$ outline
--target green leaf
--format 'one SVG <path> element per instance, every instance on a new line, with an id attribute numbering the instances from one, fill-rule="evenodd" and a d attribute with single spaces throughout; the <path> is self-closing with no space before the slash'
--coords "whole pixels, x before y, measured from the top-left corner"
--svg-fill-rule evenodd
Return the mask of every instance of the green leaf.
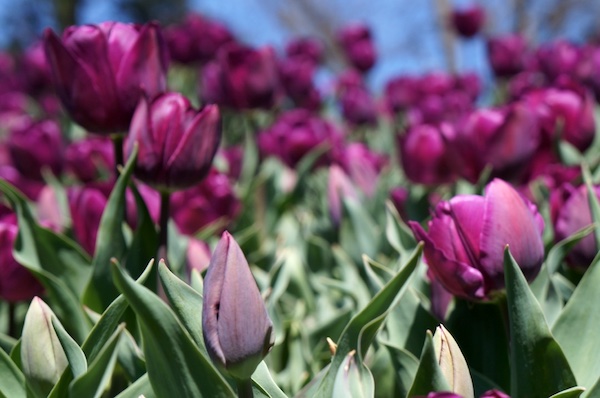
<path id="1" fill-rule="evenodd" d="M 118 398 L 139 398 L 142 396 L 146 398 L 155 398 L 156 396 L 153 390 L 149 380 L 148 374 L 145 374 L 124 390 L 120 394 L 115 397 Z"/>
<path id="2" fill-rule="evenodd" d="M 327 397 L 331 396 L 336 375 L 342 363 L 350 351 L 356 350 L 361 361 L 380 327 L 395 304 L 406 288 L 407 282 L 418 264 L 422 250 L 422 244 L 419 244 L 408 262 L 392 280 L 369 302 L 365 308 L 355 315 L 345 328 L 337 343 L 337 349 L 326 375 L 318 386 L 317 397 Z"/>
<path id="3" fill-rule="evenodd" d="M 394 205 L 388 200 L 386 203 L 386 229 L 385 231 L 387 240 L 390 244 L 401 256 L 406 254 L 415 247 L 416 242 L 410 230 L 403 221 L 397 211 Z"/>
<path id="4" fill-rule="evenodd" d="M 416 372 L 415 378 L 408 394 L 408 397 L 420 395 L 426 395 L 430 392 L 434 392 L 451 391 L 451 388 L 442 371 L 438 363 L 438 359 L 434 348 L 432 335 L 430 331 L 427 330 L 425 342 L 420 359 L 419 366 Z"/>
<path id="5" fill-rule="evenodd" d="M 95 254 L 92 263 L 92 276 L 85 290 L 83 301 L 89 308 L 99 313 L 103 312 L 119 294 L 113 283 L 110 271 L 111 258 L 123 259 L 127 252 L 127 245 L 123 230 L 123 224 L 125 216 L 126 200 L 126 190 L 133 171 L 137 156 L 137 146 L 127 162 L 110 195 L 101 219 L 97 234 Z"/>
<path id="6" fill-rule="evenodd" d="M 87 361 L 83 352 L 79 346 L 66 331 L 58 319 L 54 317 L 51 318 L 52 325 L 68 361 L 68 365 L 74 377 L 76 377 L 84 373 L 87 369 Z"/>
<path id="7" fill-rule="evenodd" d="M 585 388 L 581 387 L 574 387 L 570 388 L 555 394 L 548 398 L 577 398 L 582 395 L 585 391 Z"/>
<path id="8" fill-rule="evenodd" d="M 265 393 L 267 397 L 274 398 L 288 398 L 285 394 L 279 387 L 275 382 L 272 377 L 267 366 L 263 360 L 258 366 L 252 376 L 253 385 L 258 387 Z"/>
<path id="9" fill-rule="evenodd" d="M 0 350 L 0 396 L 11 398 L 23 398 L 27 397 L 27 393 L 25 385 L 25 378 L 23 374 L 9 356 L 4 350 Z"/>
<path id="10" fill-rule="evenodd" d="M 586 164 L 582 164 L 582 173 L 586 187 L 587 187 L 588 199 L 591 213 L 594 224 L 599 225 L 600 221 L 600 204 L 594 190 L 592 178 L 589 169 Z M 594 234 L 595 234 L 596 247 L 600 247 L 600 228 L 595 228 Z"/>
<path id="11" fill-rule="evenodd" d="M 124 323 L 112 335 L 98 354 L 93 361 L 91 361 L 88 370 L 83 374 L 74 379 L 69 388 L 69 396 L 74 398 L 83 397 L 92 397 L 96 398 L 100 397 L 110 380 L 116 362 L 117 344 L 121 335 L 124 330 Z"/>
<path id="12" fill-rule="evenodd" d="M 113 264 L 112 271 L 116 286 L 124 295 L 140 321 L 140 327 L 144 343 L 144 351 L 148 373 L 153 389 L 158 396 L 197 397 L 235 397 L 234 392 L 224 379 L 203 355 L 190 336 L 177 319 L 175 315 L 160 298 L 146 288 L 136 283 L 117 266 Z"/>
<path id="13" fill-rule="evenodd" d="M 12 350 L 17 343 L 16 339 L 3 333 L 0 333 L 0 350 L 2 350 L 8 353 Z"/>
<path id="14" fill-rule="evenodd" d="M 419 365 L 419 361 L 413 354 L 406 350 L 396 346 L 389 342 L 381 342 L 388 350 L 397 375 L 396 380 L 397 388 L 400 396 L 407 396 L 415 378 Z"/>
<path id="15" fill-rule="evenodd" d="M 600 357 L 595 355 L 589 353 L 600 352 L 600 340 L 597 333 L 600 328 L 600 317 L 595 315 L 598 310 L 597 305 L 600 300 L 600 263 L 598 255 L 582 278 L 570 299 L 556 321 L 552 329 L 553 334 L 563 350 L 577 379 L 579 385 L 590 389 L 600 377 Z"/>
<path id="16" fill-rule="evenodd" d="M 373 376 L 369 370 L 360 360 L 356 355 L 355 350 L 349 352 L 339 368 L 334 382 L 332 396 L 334 398 L 351 398 L 374 397 L 375 389 Z"/>
<path id="17" fill-rule="evenodd" d="M 377 254 L 379 247 L 379 240 L 381 233 L 371 217 L 357 200 L 346 197 L 342 199 L 343 207 L 343 216 L 340 227 L 340 244 L 344 249 L 352 258 L 357 265 L 361 263 L 363 254 L 373 257 Z"/>
<path id="18" fill-rule="evenodd" d="M 510 334 L 511 382 L 511 396 L 534 398 L 544 398 L 566 389 L 577 385 L 576 381 L 568 362 L 561 348 L 551 334 L 540 306 L 530 289 L 526 280 L 507 247 L 505 251 L 504 264 Z"/>

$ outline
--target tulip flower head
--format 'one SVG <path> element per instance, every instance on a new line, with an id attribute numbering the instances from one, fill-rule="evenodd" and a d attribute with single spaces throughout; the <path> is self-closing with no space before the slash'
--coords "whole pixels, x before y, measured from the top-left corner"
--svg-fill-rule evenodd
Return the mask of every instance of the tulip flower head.
<path id="1" fill-rule="evenodd" d="M 441 202 L 437 205 L 427 232 L 417 222 L 411 221 L 409 224 L 416 238 L 425 242 L 424 254 L 430 269 L 441 284 L 454 295 L 471 300 L 488 300 L 494 292 L 504 288 L 503 256 L 504 248 L 508 245 L 512 254 L 522 270 L 527 280 L 532 281 L 540 270 L 544 256 L 544 248 L 542 238 L 544 223 L 536 208 L 507 183 L 499 179 L 495 179 L 486 187 L 485 196 L 471 195 L 458 195 L 448 201 Z"/>
<path id="2" fill-rule="evenodd" d="M 125 155 L 129 156 L 133 150 L 134 143 L 138 143 L 139 149 L 134 175 L 144 182 L 162 190 L 185 189 L 199 183 L 208 173 L 220 141 L 221 131 L 219 108 L 215 105 L 208 105 L 200 110 L 193 109 L 188 99 L 178 93 L 164 93 L 150 102 L 144 97 L 140 102 L 132 120 L 130 131 L 125 144 Z"/>
<path id="3" fill-rule="evenodd" d="M 228 232 L 224 232 L 212 256 L 204 282 L 204 295 L 202 321 L 204 341 L 211 359 L 226 370 L 229 374 L 238 379 L 249 379 L 258 365 L 267 354 L 274 343 L 273 326 L 257 286 L 241 248 Z"/>

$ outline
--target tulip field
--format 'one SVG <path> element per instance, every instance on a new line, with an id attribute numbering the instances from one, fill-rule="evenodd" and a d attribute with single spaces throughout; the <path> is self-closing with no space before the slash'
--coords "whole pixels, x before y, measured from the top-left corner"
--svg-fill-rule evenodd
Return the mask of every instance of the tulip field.
<path id="1" fill-rule="evenodd" d="M 174 397 L 341 398 L 357 397 L 496 398 L 600 398 L 600 148 L 600 44 L 555 40 L 537 46 L 518 33 L 485 36 L 487 60 L 493 76 L 444 71 L 395 75 L 378 91 L 369 86 L 367 78 L 380 57 L 370 26 L 353 22 L 337 29 L 334 42 L 343 64 L 324 85 L 316 77 L 330 48 L 314 37 L 295 37 L 283 48 L 249 46 L 225 25 L 192 12 L 177 24 L 108 22 L 71 26 L 60 32 L 46 27 L 40 40 L 24 50 L 0 53 L 0 398 Z M 450 12 L 448 26 L 457 41 L 479 36 L 487 15 L 481 7 Z"/>

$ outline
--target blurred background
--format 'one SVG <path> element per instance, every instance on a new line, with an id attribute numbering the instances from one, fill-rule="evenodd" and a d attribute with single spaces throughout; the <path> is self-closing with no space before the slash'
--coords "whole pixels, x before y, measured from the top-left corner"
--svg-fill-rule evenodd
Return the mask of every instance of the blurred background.
<path id="1" fill-rule="evenodd" d="M 25 47 L 39 37 L 44 28 L 49 26 L 58 31 L 72 24 L 96 23 L 107 20 L 144 22 L 150 20 L 158 20 L 165 25 L 180 22 L 188 11 L 195 11 L 223 23 L 242 41 L 255 46 L 269 44 L 279 51 L 293 37 L 310 36 L 320 39 L 326 48 L 325 73 L 338 72 L 343 66 L 335 40 L 335 33 L 341 26 L 353 22 L 363 22 L 371 27 L 378 54 L 378 61 L 367 77 L 367 81 L 375 91 L 380 91 L 390 76 L 402 74 L 418 74 L 441 69 L 460 72 L 475 71 L 487 82 L 491 76 L 486 55 L 486 38 L 509 32 L 518 32 L 525 35 L 534 46 L 561 37 L 577 43 L 597 41 L 599 34 L 600 0 L 495 0 L 475 1 L 426 0 L 417 2 L 410 0 L 380 0 L 376 1 L 356 0 L 169 0 L 22 0 L 18 1 L 0 0 L 0 24 L 3 28 L 0 45 L 4 49 L 19 49 Z M 466 40 L 453 34 L 449 16 L 452 10 L 470 7 L 476 4 L 484 8 L 486 17 L 481 33 Z"/>

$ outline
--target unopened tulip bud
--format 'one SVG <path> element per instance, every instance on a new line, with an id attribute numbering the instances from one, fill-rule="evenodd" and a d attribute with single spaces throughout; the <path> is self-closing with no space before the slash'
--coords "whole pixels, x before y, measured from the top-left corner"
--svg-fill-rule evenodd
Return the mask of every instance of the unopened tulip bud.
<path id="1" fill-rule="evenodd" d="M 464 357 L 457 343 L 450 333 L 445 329 L 443 325 L 439 325 L 436 329 L 433 339 L 433 343 L 440 368 L 453 392 L 460 394 L 465 398 L 474 398 L 474 393 L 473 385 L 468 366 Z"/>
<path id="2" fill-rule="evenodd" d="M 204 282 L 204 297 L 202 318 L 203 334 L 206 347 L 211 359 L 237 379 L 244 380 L 249 379 L 258 365 L 267 354 L 274 343 L 273 326 L 260 293 L 241 248 L 228 232 L 224 232 L 212 256 Z"/>

